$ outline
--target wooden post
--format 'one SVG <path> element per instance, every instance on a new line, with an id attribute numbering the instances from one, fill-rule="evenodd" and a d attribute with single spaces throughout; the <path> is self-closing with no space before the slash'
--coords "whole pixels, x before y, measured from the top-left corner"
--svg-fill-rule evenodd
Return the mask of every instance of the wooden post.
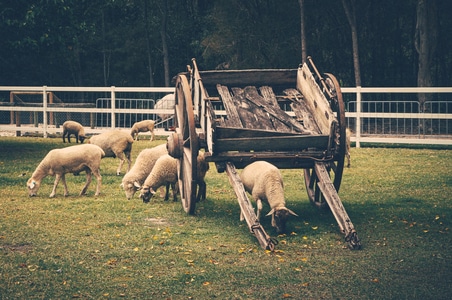
<path id="1" fill-rule="evenodd" d="M 345 234 L 345 239 L 351 249 L 361 249 L 361 244 L 353 225 L 343 205 L 331 180 L 329 173 L 326 168 L 325 163 L 321 162 L 315 162 L 315 170 L 318 180 L 318 185 L 328 204 L 330 209 L 334 216 L 339 226 L 341 231 Z"/>

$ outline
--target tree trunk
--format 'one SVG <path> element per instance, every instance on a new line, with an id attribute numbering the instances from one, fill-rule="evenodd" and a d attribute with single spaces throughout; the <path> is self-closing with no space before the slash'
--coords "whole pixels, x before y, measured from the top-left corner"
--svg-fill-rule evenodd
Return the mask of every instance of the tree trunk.
<path id="1" fill-rule="evenodd" d="M 298 0 L 300 9 L 300 25 L 301 45 L 301 62 L 304 63 L 306 62 L 307 56 L 306 36 L 305 31 L 305 26 L 304 7 L 304 0 Z"/>
<path id="2" fill-rule="evenodd" d="M 361 86 L 360 63 L 359 58 L 358 37 L 356 21 L 356 0 L 341 0 L 351 29 L 352 40 L 353 54 L 353 59 L 355 79 L 355 86 Z"/>
<path id="3" fill-rule="evenodd" d="M 152 49 L 151 45 L 150 28 L 149 13 L 149 9 L 148 0 L 144 0 L 144 20 L 145 30 L 146 40 L 147 54 L 148 64 L 149 80 L 149 84 L 152 88 L 155 84 L 153 75 L 152 60 L 152 53 L 151 49 Z"/>
<path id="4" fill-rule="evenodd" d="M 433 86 L 433 78 L 432 74 L 434 54 L 436 49 L 438 36 L 437 29 L 437 24 L 438 14 L 436 0 L 418 0 L 417 5 L 417 19 L 415 37 L 415 45 L 418 55 L 418 76 L 417 83 L 419 87 L 429 87 Z M 429 100 L 430 96 L 424 93 L 420 93 L 418 96 L 418 100 L 423 110 L 425 102 Z"/>
<path id="5" fill-rule="evenodd" d="M 161 34 L 162 44 L 163 58 L 164 72 L 165 82 L 165 86 L 169 87 L 170 85 L 169 64 L 169 54 L 167 42 L 167 28 L 168 6 L 168 0 L 163 0 L 163 6 L 162 21 Z"/>

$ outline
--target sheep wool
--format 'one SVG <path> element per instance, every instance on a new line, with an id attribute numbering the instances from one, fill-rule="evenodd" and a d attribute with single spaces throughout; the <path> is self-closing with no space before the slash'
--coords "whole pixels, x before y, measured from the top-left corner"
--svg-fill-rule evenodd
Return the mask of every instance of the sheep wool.
<path id="1" fill-rule="evenodd" d="M 123 131 L 119 130 L 113 130 L 92 137 L 87 141 L 90 143 L 96 145 L 102 148 L 105 153 L 105 157 L 116 157 L 120 160 L 119 165 L 116 172 L 116 175 L 120 175 L 123 164 L 127 158 L 128 165 L 127 172 L 130 170 L 132 161 L 131 162 L 131 157 L 132 145 L 134 141 L 128 132 Z"/>
<path id="2" fill-rule="evenodd" d="M 42 179 L 49 175 L 56 177 L 50 197 L 54 197 L 55 195 L 57 186 L 60 180 L 62 180 L 64 187 L 64 196 L 68 196 L 68 191 L 65 178 L 65 173 L 72 173 L 76 174 L 85 171 L 87 180 L 79 195 L 85 194 L 92 178 L 93 173 L 97 180 L 97 186 L 95 195 L 99 196 L 102 179 L 99 169 L 101 160 L 105 153 L 101 148 L 95 145 L 86 144 L 84 145 L 80 145 L 72 146 L 60 149 L 53 149 L 48 153 L 37 167 L 29 180 L 28 179 L 27 185 L 29 196 L 36 196 L 42 181 Z"/>
<path id="3" fill-rule="evenodd" d="M 245 189 L 249 193 L 250 193 L 257 204 L 257 217 L 259 220 L 262 207 L 262 201 L 267 202 L 272 210 L 266 216 L 272 216 L 272 226 L 276 228 L 278 234 L 285 232 L 285 227 L 288 216 L 291 215 L 298 216 L 292 211 L 285 207 L 284 193 L 282 176 L 278 168 L 268 162 L 262 161 L 257 161 L 245 167 L 240 176 Z"/>
<path id="4" fill-rule="evenodd" d="M 152 148 L 148 148 L 141 151 L 137 157 L 133 166 L 130 171 L 125 174 L 122 180 L 121 187 L 125 190 L 126 198 L 129 200 L 134 196 L 135 192 L 139 189 L 150 173 L 156 162 L 159 157 L 168 153 L 166 146 L 166 144 L 163 144 Z"/>
<path id="5" fill-rule="evenodd" d="M 63 139 L 63 143 L 65 143 L 65 137 L 67 136 L 68 141 L 70 144 L 70 135 L 72 134 L 74 135 L 76 139 L 76 143 L 78 143 L 80 139 L 80 143 L 83 143 L 86 138 L 84 128 L 81 124 L 75 121 L 67 121 L 63 123 L 63 133 L 62 137 Z"/>
<path id="6" fill-rule="evenodd" d="M 157 189 L 162 186 L 166 186 L 165 201 L 167 201 L 169 197 L 169 187 L 171 186 L 173 194 L 173 200 L 176 201 L 177 199 L 177 195 L 176 184 L 178 179 L 177 172 L 177 160 L 169 155 L 170 154 L 165 154 L 156 161 L 154 166 L 142 186 L 140 196 L 145 203 L 149 202 L 152 197 Z"/>

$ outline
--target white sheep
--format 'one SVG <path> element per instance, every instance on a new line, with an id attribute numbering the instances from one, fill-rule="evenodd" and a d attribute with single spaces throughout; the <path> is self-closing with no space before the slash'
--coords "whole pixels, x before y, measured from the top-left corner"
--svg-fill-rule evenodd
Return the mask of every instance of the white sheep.
<path id="1" fill-rule="evenodd" d="M 143 201 L 143 202 L 148 203 L 152 197 L 156 192 L 157 189 L 164 185 L 166 186 L 166 191 L 164 200 L 167 201 L 169 197 L 169 187 L 171 186 L 172 190 L 173 200 L 176 201 L 177 199 L 177 191 L 176 184 L 178 179 L 177 172 L 177 159 L 173 158 L 169 154 L 165 154 L 158 159 L 155 164 L 150 173 L 143 184 L 141 188 L 140 197 Z"/>
<path id="2" fill-rule="evenodd" d="M 149 140 L 153 141 L 154 139 L 154 131 L 155 121 L 151 120 L 142 120 L 144 121 L 136 122 L 133 125 L 130 133 L 133 139 L 137 140 L 139 131 L 140 132 L 145 132 L 149 131 L 151 134 L 151 139 Z"/>
<path id="3" fill-rule="evenodd" d="M 67 121 L 63 123 L 63 134 L 62 139 L 63 137 L 63 143 L 65 143 L 65 136 L 67 136 L 68 141 L 70 144 L 70 136 L 71 134 L 75 135 L 76 141 L 77 144 L 80 141 L 82 144 L 86 137 L 85 134 L 84 127 L 79 123 L 75 121 Z"/>
<path id="4" fill-rule="evenodd" d="M 134 141 L 130 134 L 126 132 L 118 130 L 112 130 L 92 137 L 87 141 L 90 143 L 96 145 L 102 148 L 105 153 L 105 157 L 116 157 L 120 160 L 119 165 L 117 169 L 116 175 L 120 175 L 122 167 L 124 162 L 126 158 L 128 163 L 127 173 L 131 167 L 131 155 L 132 145 Z"/>
<path id="5" fill-rule="evenodd" d="M 268 203 L 271 209 L 267 216 L 272 216 L 272 226 L 275 227 L 278 234 L 284 233 L 286 228 L 285 227 L 289 215 L 298 216 L 296 213 L 285 207 L 285 203 L 282 177 L 278 168 L 268 162 L 262 161 L 257 161 L 245 167 L 240 176 L 246 191 L 251 194 L 257 205 L 257 219 L 260 220 L 260 215 L 262 208 L 262 200 Z"/>
<path id="6" fill-rule="evenodd" d="M 152 148 L 148 148 L 141 151 L 137 157 L 133 166 L 130 171 L 125 174 L 122 180 L 121 186 L 124 190 L 127 198 L 129 200 L 134 196 L 135 192 L 139 189 L 150 173 L 155 163 L 159 157 L 168 153 L 166 146 L 166 144 L 163 144 Z"/>
<path id="7" fill-rule="evenodd" d="M 351 164 L 350 147 L 351 142 L 350 140 L 352 132 L 351 131 L 349 128 L 346 128 L 346 153 L 345 153 L 347 160 L 347 167 L 350 168 Z"/>
<path id="8" fill-rule="evenodd" d="M 93 173 L 97 180 L 97 186 L 95 195 L 99 196 L 102 179 L 99 169 L 101 160 L 105 153 L 101 148 L 95 145 L 86 144 L 84 145 L 80 145 L 72 146 L 60 149 L 53 149 L 48 153 L 37 167 L 29 180 L 28 179 L 27 185 L 29 196 L 36 196 L 42 181 L 42 179 L 49 175 L 55 176 L 54 187 L 49 197 L 54 197 L 55 195 L 57 186 L 60 180 L 62 180 L 64 187 L 64 196 L 68 196 L 68 189 L 66 184 L 65 175 L 67 173 L 73 173 L 76 175 L 82 171 L 86 171 L 86 182 L 79 195 L 85 194 L 92 178 Z"/>
<path id="9" fill-rule="evenodd" d="M 177 166 L 177 160 L 168 154 L 159 158 L 155 164 L 151 172 L 141 187 L 140 198 L 142 198 L 145 203 L 149 202 L 152 197 L 156 192 L 159 187 L 165 185 L 166 189 L 165 197 L 165 201 L 167 201 L 169 197 L 169 189 L 171 186 L 173 193 L 173 200 L 176 201 L 178 189 L 177 183 L 178 179 Z M 197 170 L 196 181 L 199 188 L 196 198 L 196 201 L 205 200 L 206 196 L 206 184 L 204 179 L 207 171 L 209 170 L 209 165 L 205 160 L 204 154 L 200 153 L 197 158 Z"/>

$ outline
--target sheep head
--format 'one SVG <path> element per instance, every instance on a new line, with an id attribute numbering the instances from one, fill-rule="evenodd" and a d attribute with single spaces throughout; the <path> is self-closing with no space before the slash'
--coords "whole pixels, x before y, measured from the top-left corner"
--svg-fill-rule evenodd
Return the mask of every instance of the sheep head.
<path id="1" fill-rule="evenodd" d="M 40 185 L 41 182 L 38 181 L 33 178 L 30 178 L 27 182 L 28 193 L 30 197 L 36 196 L 39 189 Z"/>
<path id="2" fill-rule="evenodd" d="M 142 188 L 139 196 L 143 201 L 145 203 L 149 203 L 150 201 L 150 200 L 156 192 L 151 188 Z"/>
<path id="3" fill-rule="evenodd" d="M 273 208 L 266 216 L 272 216 L 272 226 L 275 227 L 278 234 L 282 234 L 286 232 L 286 222 L 290 215 L 297 216 L 298 218 L 298 215 L 291 210 L 285 207 L 281 207 L 283 208 L 276 208 L 278 209 Z"/>

